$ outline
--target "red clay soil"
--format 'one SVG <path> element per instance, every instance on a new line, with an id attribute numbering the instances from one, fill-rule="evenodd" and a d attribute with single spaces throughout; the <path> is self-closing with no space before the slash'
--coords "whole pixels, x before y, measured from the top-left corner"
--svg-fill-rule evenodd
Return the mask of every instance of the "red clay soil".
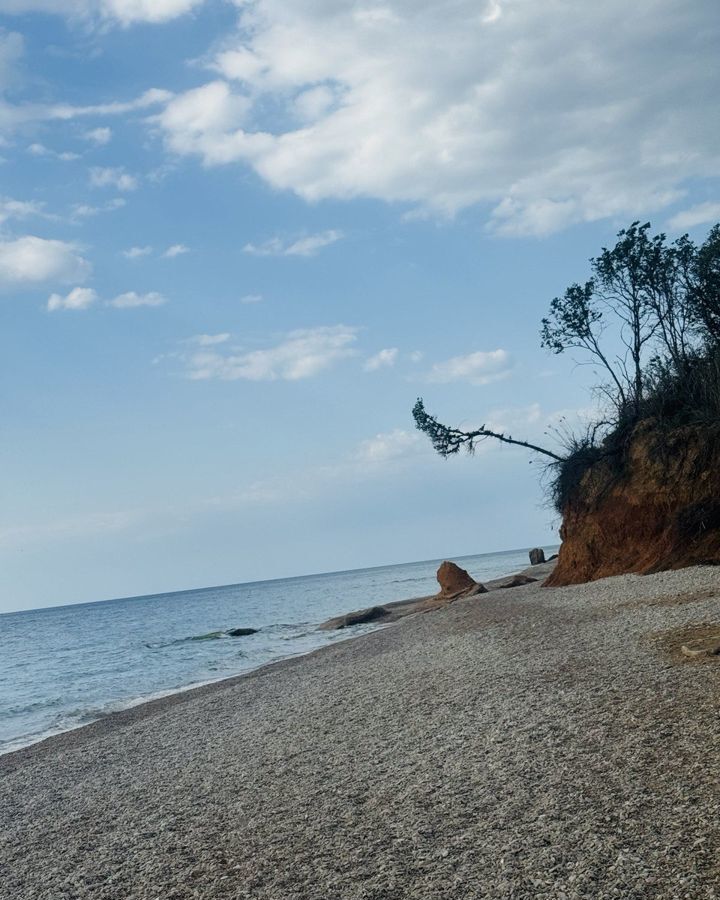
<path id="1" fill-rule="evenodd" d="M 720 426 L 690 426 L 677 429 L 661 437 L 652 423 L 640 423 L 633 437 L 622 472 L 618 474 L 606 463 L 597 464 L 585 474 L 573 500 L 565 509 L 561 531 L 562 544 L 557 565 L 545 584 L 551 586 L 575 584 L 624 573 L 647 573 L 705 563 L 720 563 Z"/>

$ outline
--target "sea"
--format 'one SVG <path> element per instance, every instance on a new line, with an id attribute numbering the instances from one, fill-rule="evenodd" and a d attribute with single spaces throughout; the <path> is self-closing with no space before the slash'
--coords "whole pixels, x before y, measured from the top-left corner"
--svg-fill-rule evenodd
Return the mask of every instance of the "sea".
<path id="1" fill-rule="evenodd" d="M 361 625 L 333 632 L 320 631 L 317 626 L 327 618 L 368 606 L 436 593 L 436 571 L 442 559 L 419 562 L 54 607 L 0 614 L 0 755 L 143 702 L 240 674 L 277 660 L 299 655 L 383 626 Z M 527 567 L 528 549 L 452 558 L 480 583 Z M 228 631 L 239 628 L 258 629 L 253 635 L 230 637 Z M 558 548 L 545 547 L 547 556 Z"/>

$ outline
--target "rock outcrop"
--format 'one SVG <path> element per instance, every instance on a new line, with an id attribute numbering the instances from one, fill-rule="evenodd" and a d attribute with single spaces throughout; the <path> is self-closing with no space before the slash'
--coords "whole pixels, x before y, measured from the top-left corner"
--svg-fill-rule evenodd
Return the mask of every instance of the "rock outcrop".
<path id="1" fill-rule="evenodd" d="M 466 571 L 449 561 L 444 561 L 438 570 L 437 575 L 440 591 L 435 595 L 390 603 L 371 607 L 329 619 L 318 627 L 322 630 L 337 630 L 355 625 L 373 622 L 388 624 L 411 614 L 429 612 L 442 608 L 459 599 L 487 593 L 487 589 L 483 585 L 476 582 Z"/>
<path id="2" fill-rule="evenodd" d="M 340 616 L 332 618 L 321 625 L 322 630 L 337 630 L 356 625 L 380 621 L 389 617 L 392 614 L 388 608 L 381 606 L 374 606 L 369 608 L 353 612 Z"/>
<path id="3" fill-rule="evenodd" d="M 438 599 L 453 599 L 459 596 L 486 592 L 485 588 L 474 580 L 467 571 L 461 568 L 451 561 L 444 561 L 439 568 L 436 576 L 441 590 L 437 596 Z"/>
<path id="4" fill-rule="evenodd" d="M 521 574 L 516 574 L 518 575 L 512 576 L 496 586 L 500 589 L 504 589 L 525 586 L 538 581 L 539 579 Z"/>
<path id="5" fill-rule="evenodd" d="M 538 565 L 546 562 L 544 550 L 541 548 L 534 548 L 529 551 L 529 559 L 531 565 Z"/>
<path id="6" fill-rule="evenodd" d="M 683 427 L 663 432 L 650 420 L 637 426 L 630 438 L 623 459 L 612 458 L 597 462 L 585 472 L 563 511 L 562 540 L 557 566 L 546 582 L 550 586 L 568 585 L 624 573 L 648 573 L 706 563 L 720 563 L 720 443 L 720 425 Z"/>

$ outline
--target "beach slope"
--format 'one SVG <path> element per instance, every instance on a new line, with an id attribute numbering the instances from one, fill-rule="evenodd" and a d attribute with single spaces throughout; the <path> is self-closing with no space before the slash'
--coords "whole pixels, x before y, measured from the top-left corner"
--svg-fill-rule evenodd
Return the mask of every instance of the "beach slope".
<path id="1" fill-rule="evenodd" d="M 574 587 L 549 589 L 536 584 L 491 592 L 245 676 L 141 706 L 0 759 L 0 897 L 4 900 L 177 900 L 231 898 L 274 900 L 398 900 L 402 898 L 657 898 L 702 900 L 720 895 L 720 716 L 720 663 L 717 656 L 687 657 L 677 650 L 694 623 L 720 623 L 720 571 L 705 567 L 644 577 L 623 576 Z"/>

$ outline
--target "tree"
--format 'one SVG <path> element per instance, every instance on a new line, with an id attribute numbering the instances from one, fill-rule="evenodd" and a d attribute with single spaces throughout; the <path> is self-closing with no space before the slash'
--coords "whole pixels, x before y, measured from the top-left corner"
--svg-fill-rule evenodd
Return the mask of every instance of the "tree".
<path id="1" fill-rule="evenodd" d="M 541 346 L 556 354 L 575 351 L 599 366 L 604 381 L 596 387 L 610 401 L 611 419 L 590 425 L 587 436 L 568 440 L 569 455 L 582 451 L 588 459 L 616 452 L 610 434 L 630 427 L 642 417 L 644 407 L 650 416 L 671 408 L 662 395 L 683 396 L 691 388 L 703 387 L 704 371 L 716 371 L 710 366 L 702 369 L 703 360 L 715 366 L 720 352 L 720 225 L 715 226 L 700 249 L 685 235 L 668 246 L 665 234 L 650 237 L 650 223 L 641 224 L 637 221 L 618 233 L 616 245 L 590 260 L 591 278 L 582 284 L 574 283 L 560 296 L 553 299 L 547 317 L 542 319 Z M 463 447 L 472 452 L 477 442 L 490 438 L 526 448 L 562 464 L 569 459 L 532 443 L 490 430 L 484 425 L 468 431 L 444 425 L 426 411 L 421 397 L 412 409 L 417 428 L 429 436 L 436 451 L 445 458 L 458 452 Z M 714 416 L 712 403 L 703 412 Z"/>
<path id="2" fill-rule="evenodd" d="M 551 458 L 556 461 L 562 461 L 562 457 L 555 453 L 539 446 L 526 441 L 514 439 L 509 435 L 493 431 L 483 424 L 479 428 L 472 431 L 465 431 L 445 426 L 438 422 L 436 418 L 427 413 L 422 399 L 418 398 L 412 412 L 417 428 L 429 436 L 434 448 L 441 456 L 446 457 L 457 454 L 463 446 L 471 453 L 477 443 L 490 437 L 503 443 L 520 446 Z"/>
<path id="3" fill-rule="evenodd" d="M 692 316 L 703 331 L 706 341 L 716 345 L 720 345 L 720 224 L 716 224 L 701 247 L 697 248 L 686 235 L 676 243 L 681 244 L 684 252 L 682 276 Z"/>

